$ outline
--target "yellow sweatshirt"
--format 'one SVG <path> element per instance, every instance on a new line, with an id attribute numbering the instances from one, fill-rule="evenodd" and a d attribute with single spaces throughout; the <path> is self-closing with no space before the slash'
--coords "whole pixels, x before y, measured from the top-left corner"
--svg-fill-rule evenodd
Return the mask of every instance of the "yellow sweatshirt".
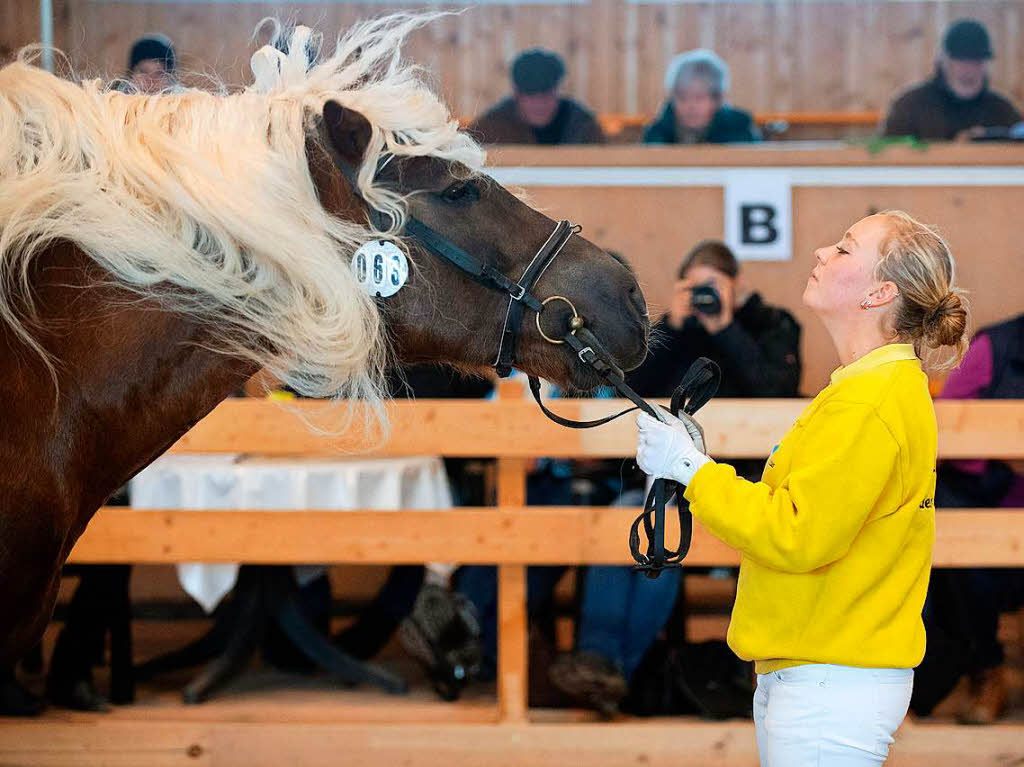
<path id="1" fill-rule="evenodd" d="M 895 344 L 879 348 L 832 374 L 831 383 L 814 399 L 770 455 L 760 483 L 738 478 L 730 465 L 708 463 L 697 472 L 685 493 L 694 516 L 714 534 L 742 553 L 737 596 L 728 633 L 729 646 L 742 658 L 754 661 L 758 674 L 805 663 L 828 663 L 861 667 L 911 668 L 921 663 L 925 648 L 925 633 L 921 615 L 929 578 L 934 538 L 934 503 L 937 427 L 927 379 L 911 345 Z"/>

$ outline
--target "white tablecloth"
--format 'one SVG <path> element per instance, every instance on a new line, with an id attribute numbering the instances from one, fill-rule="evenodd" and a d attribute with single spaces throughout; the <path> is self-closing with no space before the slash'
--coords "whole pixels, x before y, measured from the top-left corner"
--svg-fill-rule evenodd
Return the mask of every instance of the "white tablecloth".
<path id="1" fill-rule="evenodd" d="M 232 455 L 188 455 L 164 455 L 137 475 L 131 482 L 131 506 L 140 509 L 222 510 L 227 509 L 308 509 L 327 510 L 376 509 L 382 510 L 451 508 L 452 496 L 442 460 L 437 457 L 358 459 L 279 459 Z M 180 584 L 209 613 L 234 586 L 240 565 L 187 563 L 177 565 Z M 300 584 L 309 582 L 323 571 L 323 566 L 300 566 L 295 569 Z"/>

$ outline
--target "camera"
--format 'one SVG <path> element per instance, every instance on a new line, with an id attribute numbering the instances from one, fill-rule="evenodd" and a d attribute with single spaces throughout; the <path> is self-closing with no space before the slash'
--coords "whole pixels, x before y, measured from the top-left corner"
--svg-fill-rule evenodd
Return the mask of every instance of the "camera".
<path id="1" fill-rule="evenodd" d="M 691 306 L 694 311 L 711 316 L 716 316 L 720 314 L 722 310 L 721 296 L 713 283 L 709 282 L 704 284 L 696 286 L 691 290 Z"/>

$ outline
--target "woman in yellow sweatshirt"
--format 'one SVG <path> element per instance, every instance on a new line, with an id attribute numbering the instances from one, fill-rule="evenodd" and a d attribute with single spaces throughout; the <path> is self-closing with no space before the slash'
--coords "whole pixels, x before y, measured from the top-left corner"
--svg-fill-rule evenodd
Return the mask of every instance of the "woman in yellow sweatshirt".
<path id="1" fill-rule="evenodd" d="M 753 718 L 763 767 L 882 765 L 909 704 L 915 666 L 923 659 L 925 634 L 921 616 L 932 559 L 937 428 L 922 358 L 936 365 L 956 365 L 966 348 L 967 308 L 954 281 L 954 260 L 945 241 L 932 229 L 896 210 L 857 221 L 836 244 L 818 249 L 802 300 L 826 325 L 842 365 L 769 455 L 760 483 L 749 482 L 707 456 L 694 425 L 667 417 L 664 423 L 641 414 L 637 462 L 649 475 L 681 481 L 695 518 L 742 554 L 737 595 L 728 634 L 729 646 L 742 658 L 754 661 L 758 679 Z M 953 347 L 943 363 L 938 357 L 942 347 Z"/>

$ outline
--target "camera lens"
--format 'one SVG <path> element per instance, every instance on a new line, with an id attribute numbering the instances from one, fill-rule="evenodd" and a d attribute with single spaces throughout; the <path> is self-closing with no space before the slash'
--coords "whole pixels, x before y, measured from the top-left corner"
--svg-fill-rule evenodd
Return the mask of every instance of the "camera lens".
<path id="1" fill-rule="evenodd" d="M 721 313 L 722 307 L 720 295 L 713 284 L 707 283 L 693 288 L 691 292 L 691 305 L 694 311 L 698 312 L 711 316 L 715 316 Z"/>

